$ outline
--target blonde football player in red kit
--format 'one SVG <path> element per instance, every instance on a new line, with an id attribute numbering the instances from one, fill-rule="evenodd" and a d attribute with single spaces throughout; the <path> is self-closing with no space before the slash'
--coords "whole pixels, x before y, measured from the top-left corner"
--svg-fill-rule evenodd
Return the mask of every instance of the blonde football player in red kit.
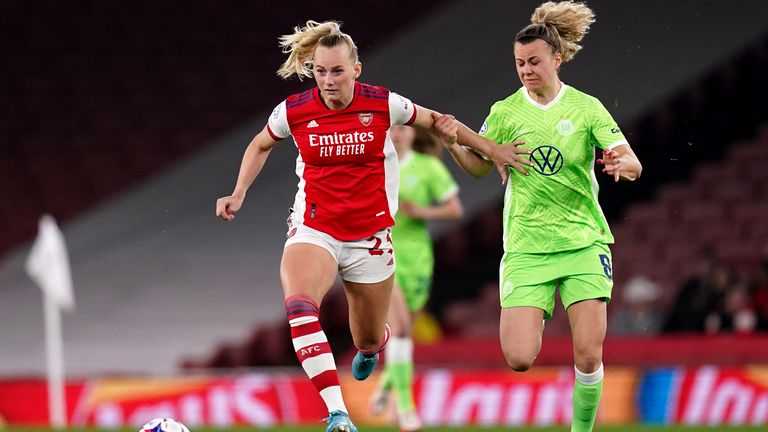
<path id="1" fill-rule="evenodd" d="M 295 169 L 300 183 L 292 208 L 280 272 L 293 344 L 302 366 L 327 406 L 329 414 L 327 431 L 355 432 L 343 399 L 332 353 L 318 318 L 319 305 L 340 273 L 349 305 L 349 322 L 354 344 L 359 351 L 353 362 L 353 374 L 358 381 L 367 378 L 376 366 L 378 355 L 390 336 L 386 323 L 395 267 L 390 235 L 398 200 L 398 160 L 387 130 L 393 125 L 409 125 L 428 130 L 440 115 L 384 88 L 356 82 L 362 68 L 353 39 L 340 31 L 338 23 L 308 21 L 304 28 L 296 28 L 293 34 L 281 37 L 281 46 L 289 56 L 277 73 L 284 78 L 314 76 L 316 88 L 288 97 L 275 108 L 264 129 L 251 141 L 244 154 L 233 194 L 217 200 L 216 215 L 229 222 L 241 207 L 247 190 L 262 169 L 267 157 L 276 143 L 292 135 L 299 153 Z M 517 154 L 502 153 L 494 143 L 481 139 L 462 124 L 453 134 L 454 139 L 490 156 L 499 167 L 523 163 Z"/>

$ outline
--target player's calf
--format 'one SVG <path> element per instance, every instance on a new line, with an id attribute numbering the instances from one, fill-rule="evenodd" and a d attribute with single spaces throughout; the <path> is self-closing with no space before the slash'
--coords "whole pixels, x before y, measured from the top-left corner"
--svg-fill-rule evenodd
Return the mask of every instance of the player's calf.
<path id="1" fill-rule="evenodd" d="M 336 368 L 335 361 L 326 336 L 319 322 L 319 309 L 312 299 L 306 296 L 297 295 L 286 298 L 285 305 L 290 326 L 293 345 L 302 367 L 316 388 L 327 407 L 329 412 L 348 412 L 343 400 Z"/>
<path id="2" fill-rule="evenodd" d="M 383 350 L 390 338 L 391 332 L 389 325 L 385 323 L 385 333 L 378 345 L 373 348 L 364 350 L 358 347 L 358 352 L 355 356 L 352 363 L 352 372 L 355 379 L 360 380 L 365 380 L 374 371 L 379 359 L 379 353 Z"/>

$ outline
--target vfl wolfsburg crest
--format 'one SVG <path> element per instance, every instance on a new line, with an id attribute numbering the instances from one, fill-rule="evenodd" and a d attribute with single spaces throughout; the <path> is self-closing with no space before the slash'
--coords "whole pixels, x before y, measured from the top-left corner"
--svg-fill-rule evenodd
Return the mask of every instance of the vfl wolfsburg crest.
<path id="1" fill-rule="evenodd" d="M 507 296 L 512 293 L 514 289 L 514 285 L 512 281 L 505 281 L 503 284 L 502 288 L 501 297 L 502 300 Z"/>
<path id="2" fill-rule="evenodd" d="M 574 130 L 574 128 L 573 124 L 570 119 L 563 119 L 558 122 L 557 127 L 558 132 L 562 135 L 567 136 L 573 134 Z"/>

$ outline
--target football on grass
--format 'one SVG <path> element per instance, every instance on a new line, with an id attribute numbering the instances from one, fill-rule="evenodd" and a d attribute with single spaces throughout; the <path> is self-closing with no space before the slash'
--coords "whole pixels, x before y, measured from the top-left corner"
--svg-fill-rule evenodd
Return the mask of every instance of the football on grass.
<path id="1" fill-rule="evenodd" d="M 180 422 L 171 418 L 156 418 L 146 423 L 138 432 L 189 432 L 188 428 Z"/>

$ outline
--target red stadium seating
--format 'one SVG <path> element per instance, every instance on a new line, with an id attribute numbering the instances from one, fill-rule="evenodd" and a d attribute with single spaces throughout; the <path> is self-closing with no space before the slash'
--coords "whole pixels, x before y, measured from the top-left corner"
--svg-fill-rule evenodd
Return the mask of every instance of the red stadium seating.
<path id="1" fill-rule="evenodd" d="M 298 0 L 290 3 L 257 4 L 242 0 L 233 1 L 226 8 L 211 0 L 190 3 L 178 0 L 96 3 L 39 1 L 33 7 L 23 2 L 4 2 L 4 23 L 24 23 L 18 26 L 3 26 L 0 88 L 4 89 L 0 102 L 0 131 L 5 141 L 0 149 L 0 161 L 13 161 L 14 169 L 0 169 L 1 189 L 22 190 L 29 205 L 21 217 L 10 206 L 0 205 L 0 254 L 33 234 L 40 212 L 49 212 L 64 222 L 99 200 L 122 191 L 257 114 L 268 110 L 282 97 L 299 88 L 298 82 L 281 82 L 273 73 L 282 60 L 276 37 L 309 17 L 333 17 L 343 22 L 362 48 L 380 40 L 394 24 L 403 27 L 445 0 L 415 4 L 401 0 L 387 3 L 390 9 L 407 8 L 408 14 L 374 14 L 360 21 L 355 11 L 379 4 L 369 0 L 358 1 L 357 8 Z"/>

